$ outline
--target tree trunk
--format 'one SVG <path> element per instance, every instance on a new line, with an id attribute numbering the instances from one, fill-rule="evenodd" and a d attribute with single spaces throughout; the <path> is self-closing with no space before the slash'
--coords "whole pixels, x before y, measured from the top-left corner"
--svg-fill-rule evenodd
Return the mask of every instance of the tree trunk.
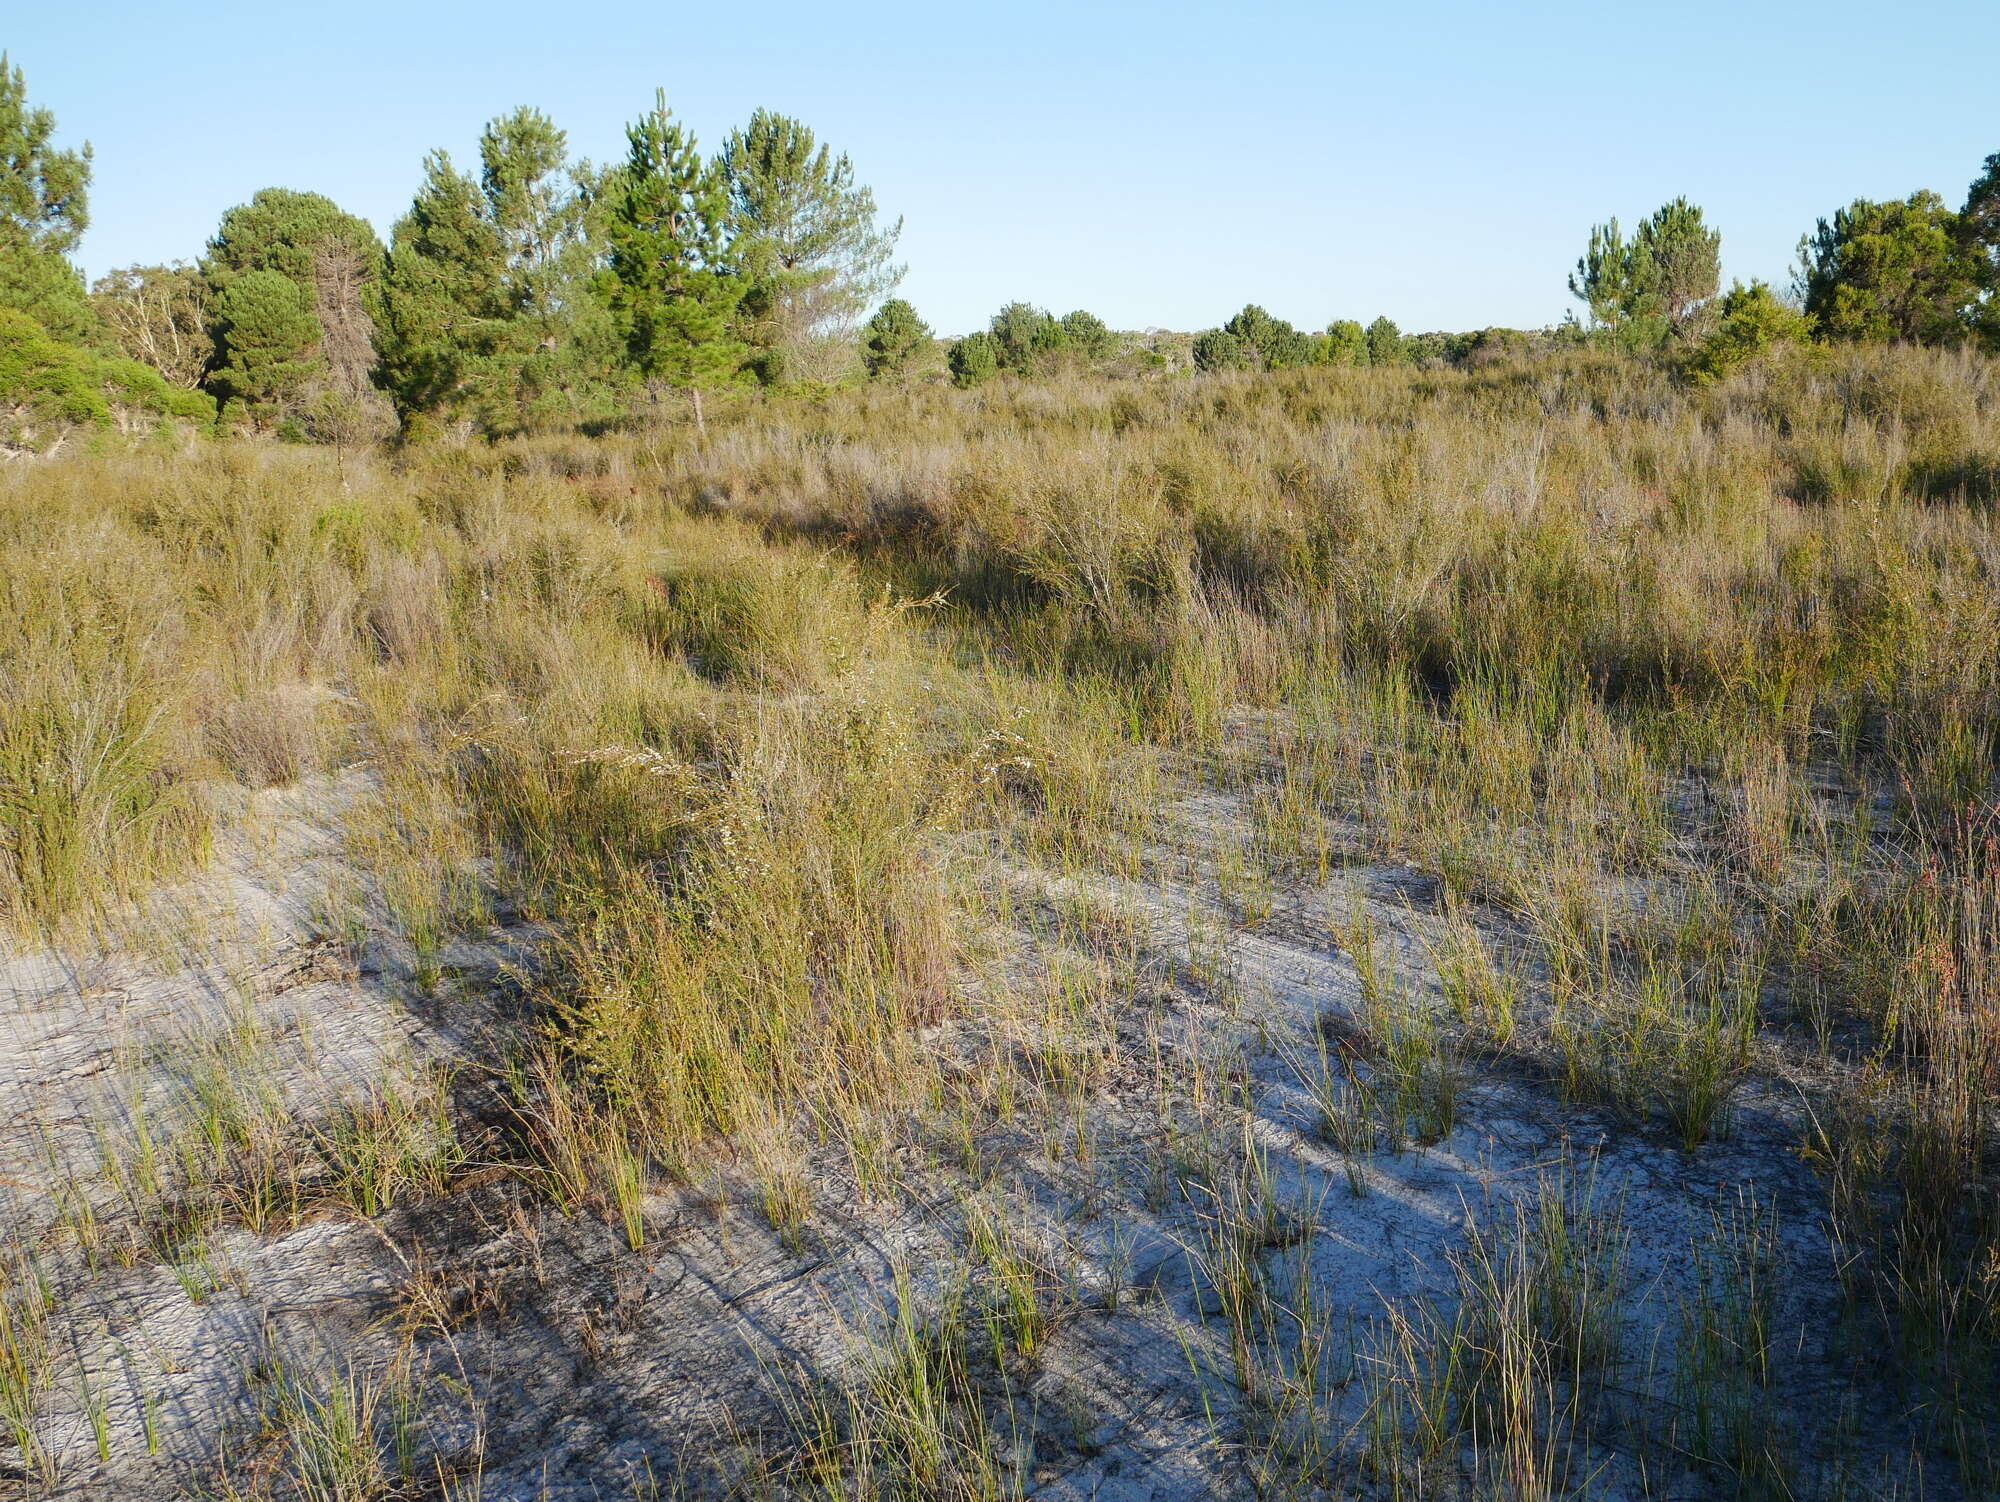
<path id="1" fill-rule="evenodd" d="M 705 440 L 706 433 L 701 388 L 697 385 L 689 387 L 698 436 Z"/>

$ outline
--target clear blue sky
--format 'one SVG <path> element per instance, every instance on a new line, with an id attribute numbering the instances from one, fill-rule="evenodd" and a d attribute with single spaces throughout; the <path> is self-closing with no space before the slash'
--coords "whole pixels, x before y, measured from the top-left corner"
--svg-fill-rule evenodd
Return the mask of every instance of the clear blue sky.
<path id="1" fill-rule="evenodd" d="M 760 104 L 799 116 L 853 160 L 888 216 L 904 215 L 905 293 L 941 332 L 970 329 L 1006 299 L 1093 310 L 1118 327 L 1214 325 L 1249 300 L 1307 327 L 1386 312 L 1409 330 L 1550 323 L 1570 305 L 1563 280 L 1593 222 L 1615 213 L 1628 224 L 1676 193 L 1693 197 L 1722 231 L 1726 276 L 1787 278 L 1797 236 L 1840 203 L 1934 187 L 1956 206 L 1986 153 L 2000 151 L 2000 2 L 1845 3 L 1501 4 L 1435 0 L 1388 3 L 914 4 L 408 4 L 404 3 L 11 6 L 0 43 L 26 71 L 31 99 L 56 109 L 65 141 L 91 140 L 97 161 L 86 269 L 195 256 L 222 210 L 270 184 L 324 192 L 386 232 L 415 188 L 424 151 L 442 145 L 464 162 L 485 119 L 524 102 L 551 113 L 580 154 L 606 160 L 658 85 L 709 148 Z"/>

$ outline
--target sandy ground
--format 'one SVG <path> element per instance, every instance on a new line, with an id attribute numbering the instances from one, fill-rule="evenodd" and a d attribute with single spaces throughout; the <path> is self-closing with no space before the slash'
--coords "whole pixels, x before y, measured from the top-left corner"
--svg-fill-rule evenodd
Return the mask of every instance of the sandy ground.
<path id="1" fill-rule="evenodd" d="M 968 1143 L 906 1141 L 894 1158 L 894 1190 L 862 1189 L 844 1151 L 813 1150 L 811 1223 L 789 1239 L 772 1230 L 743 1161 L 719 1152 L 713 1178 L 647 1199 L 641 1249 L 604 1216 L 560 1217 L 507 1176 L 466 1165 L 454 1194 L 373 1220 L 327 1213 L 276 1234 L 221 1232 L 190 1262 L 85 1254 L 62 1226 L 85 1204 L 108 1227 L 125 1212 L 101 1162 L 132 1150 L 135 1120 L 169 1118 L 193 1057 L 211 1057 L 254 1035 L 261 1068 L 301 1121 L 350 1082 L 481 1055 L 482 1041 L 506 1025 L 507 967 L 531 965 L 536 934 L 504 927 L 452 947 L 441 994 L 423 994 L 394 940 L 335 945 L 316 916 L 323 893 L 346 878 L 340 818 L 367 786 L 355 780 L 260 795 L 246 834 L 219 852 L 214 875 L 159 898 L 182 940 L 90 959 L 20 952 L 0 963 L 0 1211 L 48 1291 L 55 1370 L 35 1402 L 44 1463 L 31 1469 L 0 1435 L 0 1496 L 129 1499 L 208 1495 L 255 1478 L 272 1372 L 377 1372 L 403 1356 L 425 1398 L 407 1441 L 425 1481 L 408 1493 L 493 1499 L 649 1497 L 744 1487 L 761 1438 L 782 1432 L 787 1403 L 865 1370 L 883 1325 L 904 1300 L 932 1315 L 967 1262 L 967 1202 L 998 1205 L 1010 1243 L 1043 1284 L 1051 1326 L 1034 1358 L 1007 1369 L 995 1410 L 1014 1414 L 1001 1479 L 1017 1495 L 1108 1502 L 1248 1496 L 1254 1436 L 1235 1403 L 1228 1331 L 1201 1247 L 1212 1202 L 1186 1190 L 1188 1143 L 1164 1140 L 1156 1094 L 1161 1078 L 1228 1080 L 1234 1104 L 1213 1108 L 1216 1153 L 1260 1162 L 1286 1232 L 1258 1254 L 1290 1278 L 1302 1264 L 1334 1345 L 1319 1419 L 1343 1460 L 1291 1482 L 1291 1496 L 1388 1494 L 1358 1456 L 1367 1382 L 1357 1356 L 1387 1308 L 1452 1290 L 1451 1257 L 1565 1162 L 1629 1228 L 1620 1294 L 1628 1319 L 1597 1444 L 1571 1458 L 1572 1489 L 1595 1497 L 1729 1494 L 1666 1447 L 1665 1348 L 1695 1272 L 1689 1248 L 1749 1183 L 1777 1215 L 1776 1335 L 1789 1373 L 1772 1411 L 1828 1410 L 1840 1393 L 1819 1344 L 1838 1322 L 1818 1184 L 1799 1159 L 1782 1088 L 1751 1088 L 1729 1138 L 1689 1155 L 1656 1133 L 1567 1105 L 1531 1068 L 1468 1064 L 1455 1128 L 1443 1141 L 1346 1157 L 1327 1140 L 1297 1063 L 1358 1007 L 1357 969 L 1334 937 L 1359 906 L 1376 923 L 1396 986 L 1435 999 L 1422 880 L 1405 869 L 1351 865 L 1324 887 L 1278 893 L 1269 913 L 1247 923 L 1194 863 L 1184 885 L 1077 884 L 1001 867 L 1031 904 L 1089 901 L 1121 911 L 1144 936 L 1081 1129 L 1066 1140 L 1026 1121 L 993 1124 Z M 1195 848 L 1243 839 L 1243 810 L 1211 795 L 1162 815 Z M 926 1045 L 970 1062 L 982 1027 L 976 993 L 967 1019 L 941 1026 Z M 985 985 L 1032 970 L 1042 938 L 1025 922 Z"/>

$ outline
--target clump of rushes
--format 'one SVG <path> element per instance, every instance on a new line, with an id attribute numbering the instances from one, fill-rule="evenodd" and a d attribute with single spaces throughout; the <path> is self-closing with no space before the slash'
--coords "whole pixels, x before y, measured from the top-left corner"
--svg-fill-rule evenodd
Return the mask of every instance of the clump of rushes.
<path id="1" fill-rule="evenodd" d="M 1399 1496 L 1449 1473 L 1453 1447 L 1466 1445 L 1473 1472 L 1499 1494 L 1535 1498 L 1565 1497 L 1590 1470 L 1591 1447 L 1625 1342 L 1624 1273 L 1629 1234 L 1620 1207 L 1597 1203 L 1595 1173 L 1566 1160 L 1541 1178 L 1533 1194 L 1504 1207 L 1491 1224 L 1474 1227 L 1463 1250 L 1452 1256 L 1453 1290 L 1448 1297 L 1388 1305 L 1361 1351 L 1367 1462 Z"/>

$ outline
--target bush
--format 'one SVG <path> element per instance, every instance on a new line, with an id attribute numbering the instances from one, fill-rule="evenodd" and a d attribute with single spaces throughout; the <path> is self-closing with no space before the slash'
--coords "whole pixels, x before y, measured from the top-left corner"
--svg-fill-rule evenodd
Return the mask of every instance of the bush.
<path id="1" fill-rule="evenodd" d="M 1207 330 L 1196 337 L 1193 344 L 1192 357 L 1196 369 L 1204 373 L 1243 368 L 1249 363 L 1250 352 L 1237 336 L 1223 329 Z"/>
<path id="2" fill-rule="evenodd" d="M 174 419 L 208 424 L 214 421 L 215 405 L 207 395 L 170 386 L 155 370 L 134 361 L 107 357 L 58 342 L 35 320 L 20 312 L 0 310 L 0 446 L 34 453 L 53 449 L 78 429 L 132 432 Z"/>
<path id="3" fill-rule="evenodd" d="M 1535 338 L 1528 331 L 1501 327 L 1490 327 L 1472 335 L 1461 359 L 1466 366 L 1475 368 L 1528 358 L 1534 351 Z"/>
<path id="4" fill-rule="evenodd" d="M 1811 336 L 1812 320 L 1780 299 L 1766 283 L 1755 279 L 1748 287 L 1736 283 L 1721 301 L 1719 326 L 1692 353 L 1685 368 L 1690 378 L 1702 384 L 1720 380 L 1753 359 L 1782 344 L 1802 342 Z"/>
<path id="5" fill-rule="evenodd" d="M 954 344 L 949 355 L 949 367 L 955 384 L 963 388 L 975 386 L 992 378 L 999 370 L 998 350 L 992 336 L 982 331 L 970 335 Z"/>

